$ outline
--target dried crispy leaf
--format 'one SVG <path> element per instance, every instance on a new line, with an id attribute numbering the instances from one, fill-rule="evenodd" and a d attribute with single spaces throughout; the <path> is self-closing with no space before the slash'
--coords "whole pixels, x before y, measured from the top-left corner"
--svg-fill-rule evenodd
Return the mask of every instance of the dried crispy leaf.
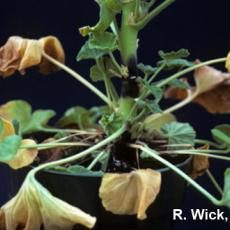
<path id="1" fill-rule="evenodd" d="M 124 215 L 132 215 L 137 214 L 137 218 L 142 220 L 146 218 L 146 210 L 156 198 L 160 190 L 161 182 L 161 175 L 159 172 L 148 169 L 143 170 L 137 170 L 130 173 L 119 174 L 113 173 L 108 173 L 104 175 L 99 191 L 99 195 L 102 200 L 102 204 L 107 211 L 110 211 L 115 214 Z"/>
<path id="2" fill-rule="evenodd" d="M 36 157 L 38 153 L 38 151 L 36 148 L 33 148 L 29 149 L 19 149 L 13 159 L 7 162 L 7 163 L 10 167 L 14 169 L 18 169 L 29 165 L 33 162 Z M 24 139 L 23 141 L 22 139 L 21 145 L 32 145 L 36 144 L 36 142 L 30 139 Z"/>
<path id="3" fill-rule="evenodd" d="M 5 45 L 0 48 L 0 75 L 4 77 L 10 76 L 10 75 L 14 74 L 17 70 L 24 74 L 26 69 L 33 66 L 38 65 L 41 73 L 44 74 L 48 74 L 51 72 L 58 70 L 59 69 L 43 57 L 42 59 L 42 52 L 44 52 L 61 62 L 64 63 L 64 52 L 60 42 L 56 37 L 50 36 L 39 39 L 41 40 L 27 39 L 15 36 L 9 38 Z"/>
<path id="4" fill-rule="evenodd" d="M 37 65 L 41 62 L 43 48 L 40 42 L 36 40 L 28 39 L 24 39 L 24 45 L 21 49 L 21 60 L 18 69 L 21 73 L 24 73 L 24 70 L 30 67 Z"/>
<path id="5" fill-rule="evenodd" d="M 50 56 L 62 63 L 66 62 L 65 61 L 65 54 L 62 46 L 60 42 L 56 37 L 52 36 L 49 36 L 39 39 L 39 41 L 42 45 L 43 47 L 43 51 L 49 55 Z M 39 65 L 39 69 L 42 74 L 46 75 L 52 72 L 58 71 L 59 69 L 58 67 L 54 65 L 50 62 L 44 58 L 42 58 L 41 62 Z"/>
<path id="6" fill-rule="evenodd" d="M 13 198 L 7 203 L 3 206 L 0 212 L 0 228 L 5 229 L 16 230 L 19 226 L 24 229 L 39 230 L 42 224 L 44 225 L 44 229 L 49 230 L 63 230 L 61 229 L 71 230 L 75 224 L 81 224 L 91 229 L 95 225 L 96 218 L 93 217 L 85 213 L 79 209 L 55 197 L 39 183 L 34 179 L 33 175 L 28 175 L 17 195 Z"/>
<path id="7" fill-rule="evenodd" d="M 215 68 L 208 66 L 204 66 L 195 70 L 194 76 L 196 84 L 196 91 L 198 95 L 202 95 L 201 94 L 209 91 L 215 88 L 220 84 L 224 82 L 225 80 L 230 78 L 230 74 L 221 72 L 221 71 L 215 69 Z"/>
<path id="8" fill-rule="evenodd" d="M 18 67 L 19 66 L 21 57 L 20 50 L 24 42 L 24 41 L 21 37 L 15 36 L 11 36 L 7 41 L 5 45 L 0 48 L 0 75 L 4 77 L 10 76 L 10 75 L 14 74 L 14 73 Z"/>
<path id="9" fill-rule="evenodd" d="M 230 74 L 223 73 L 209 66 L 204 66 L 206 67 L 202 67 L 195 71 L 195 75 L 194 75 L 196 83 L 196 89 L 195 87 L 188 90 L 179 89 L 174 87 L 171 87 L 166 91 L 165 96 L 167 98 L 182 100 L 189 96 L 189 93 L 196 96 L 193 101 L 194 102 L 199 104 L 205 108 L 208 112 L 213 113 L 230 113 Z"/>
<path id="10" fill-rule="evenodd" d="M 209 168 L 209 158 L 206 156 L 201 156 L 197 155 L 193 157 L 192 165 L 192 169 L 190 175 L 193 179 L 195 179 L 200 176 L 204 174 L 203 173 Z M 198 149 L 202 150 L 207 150 L 209 149 L 209 145 L 205 145 L 202 147 Z"/>

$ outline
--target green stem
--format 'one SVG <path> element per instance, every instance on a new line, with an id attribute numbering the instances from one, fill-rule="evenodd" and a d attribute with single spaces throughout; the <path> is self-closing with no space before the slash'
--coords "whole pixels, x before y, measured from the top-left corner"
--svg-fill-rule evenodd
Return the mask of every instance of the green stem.
<path id="1" fill-rule="evenodd" d="M 39 171 L 43 170 L 44 169 L 52 168 L 52 167 L 60 165 L 69 163 L 70 162 L 75 161 L 87 156 L 93 152 L 97 150 L 110 143 L 116 139 L 125 132 L 126 128 L 124 125 L 122 128 L 121 128 L 113 134 L 102 141 L 87 149 L 73 156 L 67 158 L 52 162 L 46 163 L 37 167 L 30 171 L 30 175 L 34 175 Z"/>
<path id="2" fill-rule="evenodd" d="M 196 182 L 190 177 L 181 170 L 171 163 L 155 153 L 155 151 L 152 151 L 150 148 L 141 146 L 140 145 L 136 145 L 132 147 L 134 147 L 139 149 L 148 154 L 153 158 L 157 160 L 168 167 L 179 175 L 188 182 L 197 190 L 201 193 L 214 204 L 218 206 L 222 205 L 222 201 L 221 201 L 217 199 L 211 194 Z"/>
<path id="3" fill-rule="evenodd" d="M 161 71 L 165 68 L 166 64 L 165 61 L 157 70 L 151 77 L 148 81 L 148 83 L 151 83 L 158 75 L 158 73 L 159 75 Z"/>
<path id="4" fill-rule="evenodd" d="M 174 154 L 179 155 L 177 154 L 185 155 L 189 155 L 206 156 L 212 158 L 221 160 L 230 161 L 230 157 L 221 156 L 212 154 L 210 154 L 210 150 L 208 154 L 208 152 L 202 152 L 202 150 L 193 151 L 191 150 L 177 150 L 175 151 L 159 151 L 159 153 L 164 154 Z"/>
<path id="5" fill-rule="evenodd" d="M 36 149 L 41 150 L 59 147 L 65 147 L 82 146 L 89 146 L 89 144 L 82 142 L 74 142 L 76 143 L 70 142 L 66 142 L 68 143 L 52 143 L 40 144 L 28 145 L 24 145 L 20 146 L 20 149 L 31 149 L 38 148 Z"/>
<path id="6" fill-rule="evenodd" d="M 217 144 L 213 142 L 205 140 L 197 139 L 195 141 L 196 144 L 207 144 L 213 147 L 221 149 L 225 149 L 227 147 L 226 144 L 220 144 L 222 145 L 218 144 Z"/>
<path id="7" fill-rule="evenodd" d="M 93 168 L 105 153 L 103 150 L 102 152 L 101 152 L 96 156 L 98 157 L 95 157 L 93 161 L 91 163 L 87 168 L 87 169 L 92 170 Z"/>
<path id="8" fill-rule="evenodd" d="M 133 27 L 139 30 L 143 29 L 151 20 L 157 16 L 165 9 L 175 1 L 176 0 L 165 0 L 164 2 L 154 9 L 149 13 L 141 20 L 133 25 Z"/>
<path id="9" fill-rule="evenodd" d="M 211 60 L 201 63 L 198 64 L 183 70 L 171 76 L 157 84 L 158 87 L 162 87 L 166 85 L 171 81 L 180 77 L 188 73 L 193 71 L 194 70 L 203 66 L 219 63 L 225 62 L 226 61 L 226 57 L 224 58 L 220 58 Z"/>
<path id="10" fill-rule="evenodd" d="M 52 63 L 60 68 L 65 71 L 79 81 L 89 89 L 93 92 L 99 97 L 107 104 L 109 104 L 109 99 L 99 90 L 97 88 L 76 72 L 71 69 L 65 65 L 53 58 L 44 52 L 43 51 L 42 55 L 44 58 L 48 60 Z"/>
<path id="11" fill-rule="evenodd" d="M 122 76 L 123 74 L 120 66 L 116 60 L 112 52 L 110 52 L 109 55 L 111 59 L 111 60 L 116 67 L 120 75 Z"/>
<path id="12" fill-rule="evenodd" d="M 135 1 L 134 1 L 124 5 L 122 12 L 122 19 L 120 35 L 120 44 L 121 54 L 123 61 L 124 64 L 127 65 L 129 64 L 130 59 L 136 59 L 137 53 L 137 46 L 138 30 L 137 30 L 131 26 L 130 25 L 129 23 L 131 15 L 135 12 L 135 5 L 136 7 Z"/>
<path id="13" fill-rule="evenodd" d="M 211 170 L 207 169 L 206 172 L 207 175 L 217 190 L 220 194 L 222 197 L 223 195 L 223 191 L 219 184 L 218 183 L 213 175 L 210 171 Z"/>
<path id="14" fill-rule="evenodd" d="M 90 133 L 90 132 L 80 130 L 70 129 L 65 129 L 49 128 L 43 128 L 41 131 L 45 132 L 56 133 L 60 132 L 65 133 L 75 133 L 88 134 L 92 134 L 93 132 Z"/>

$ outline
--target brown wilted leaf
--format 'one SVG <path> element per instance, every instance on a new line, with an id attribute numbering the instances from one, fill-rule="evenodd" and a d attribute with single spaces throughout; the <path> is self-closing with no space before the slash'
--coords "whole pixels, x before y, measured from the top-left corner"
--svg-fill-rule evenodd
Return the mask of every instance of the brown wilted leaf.
<path id="1" fill-rule="evenodd" d="M 204 107 L 208 112 L 213 113 L 230 113 L 230 74 L 219 71 L 212 67 L 205 66 L 196 70 L 194 76 L 196 84 L 196 87 L 192 87 L 191 89 L 187 90 L 179 89 L 174 87 L 170 87 L 166 92 L 164 97 L 174 99 L 183 100 L 189 96 L 194 97 L 193 102 L 197 103 Z"/>
<path id="2" fill-rule="evenodd" d="M 71 230 L 75 224 L 79 224 L 83 225 L 91 229 L 95 224 L 96 218 L 89 215 L 77 208 L 55 197 L 39 183 L 30 174 L 26 179 L 18 193 L 18 194 L 2 207 L 0 213 L 0 224 L 1 229 L 16 230 L 19 226 L 27 230 L 39 230 L 42 224 L 44 225 L 44 229 L 49 230 Z"/>
<path id="3" fill-rule="evenodd" d="M 197 155 L 193 157 L 192 165 L 192 169 L 190 175 L 193 179 L 195 179 L 200 176 L 204 174 L 205 172 L 209 167 L 209 158 L 206 156 L 201 156 Z M 198 149 L 202 150 L 207 150 L 209 149 L 209 145 L 205 145 L 202 147 Z"/>
<path id="4" fill-rule="evenodd" d="M 0 75 L 4 77 L 10 76 L 10 75 L 14 74 L 14 73 L 18 67 L 19 66 L 21 57 L 20 50 L 23 45 L 24 41 L 21 37 L 15 36 L 11 36 L 13 37 L 10 37 L 4 46 L 0 48 Z"/>
<path id="5" fill-rule="evenodd" d="M 24 74 L 26 69 L 30 67 L 38 65 L 41 73 L 44 74 L 48 74 L 59 69 L 44 58 L 42 57 L 42 53 L 45 52 L 52 57 L 59 61 L 63 63 L 65 58 L 64 51 L 61 44 L 57 38 L 52 36 L 48 36 L 37 40 L 31 39 L 27 39 L 17 36 L 13 36 L 8 39 L 5 45 L 0 48 L 0 75 L 4 77 L 10 76 L 16 72 L 17 69 L 22 74 Z"/>
<path id="6" fill-rule="evenodd" d="M 39 41 L 42 45 L 43 49 L 44 52 L 55 59 L 62 63 L 66 62 L 65 61 L 65 56 L 63 48 L 60 42 L 56 37 L 52 36 L 49 36 L 39 39 Z M 46 75 L 52 72 L 59 70 L 59 68 L 44 58 L 42 58 L 41 62 L 39 65 L 39 70 L 42 74 Z"/>
<path id="7" fill-rule="evenodd" d="M 99 192 L 99 195 L 102 200 L 102 204 L 107 211 L 110 211 L 115 214 L 124 215 L 132 215 L 137 214 L 137 218 L 142 220 L 146 218 L 146 211 L 149 206 L 153 203 L 157 196 L 160 190 L 161 182 L 161 175 L 159 172 L 149 169 L 141 169 L 127 173 L 122 174 L 116 173 L 106 173 L 103 177 Z"/>

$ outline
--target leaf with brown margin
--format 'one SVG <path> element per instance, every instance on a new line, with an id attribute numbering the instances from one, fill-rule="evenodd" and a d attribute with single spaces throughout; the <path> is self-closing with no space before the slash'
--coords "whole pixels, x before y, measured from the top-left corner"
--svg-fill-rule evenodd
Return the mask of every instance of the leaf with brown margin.
<path id="1" fill-rule="evenodd" d="M 153 203 L 157 196 L 160 190 L 161 182 L 161 175 L 159 172 L 149 169 L 141 169 L 127 173 L 122 173 L 124 174 L 116 173 L 106 173 L 103 177 L 99 192 L 99 195 L 102 200 L 102 204 L 107 211 L 110 211 L 115 214 L 124 215 L 132 215 L 137 214 L 137 218 L 142 220 L 146 218 L 146 211 L 149 206 Z"/>
<path id="2" fill-rule="evenodd" d="M 205 172 L 209 167 L 209 158 L 206 156 L 195 155 L 193 158 L 192 164 L 192 168 L 190 174 L 190 176 L 194 179 L 195 179 L 200 176 L 204 174 Z M 205 144 L 207 145 L 205 145 L 200 148 L 197 149 L 203 150 L 207 150 L 209 149 L 209 145 Z"/>
<path id="3" fill-rule="evenodd" d="M 96 218 L 89 215 L 77 208 L 55 197 L 39 183 L 34 179 L 33 175 L 28 175 L 23 184 L 21 188 L 15 197 L 14 197 L 1 208 L 0 215 L 0 229 L 5 229 L 16 230 L 19 226 L 27 230 L 40 230 L 41 225 L 44 224 L 44 229 L 49 230 L 71 230 L 75 224 L 81 224 L 91 229 L 95 224 Z"/>
<path id="4" fill-rule="evenodd" d="M 57 38 L 52 36 L 45 37 L 38 40 L 31 39 L 27 39 L 17 36 L 13 36 L 8 39 L 5 45 L 0 48 L 0 75 L 4 77 L 10 76 L 16 72 L 17 69 L 22 74 L 24 74 L 26 69 L 33 66 L 38 65 L 41 73 L 44 74 L 48 74 L 55 71 L 60 69 L 49 62 L 49 61 L 42 57 L 42 53 L 44 52 L 59 61 L 64 63 L 65 58 L 64 51 L 61 44 Z"/>
<path id="5" fill-rule="evenodd" d="M 35 148 L 30 148 L 28 149 L 19 149 L 17 152 L 17 153 L 13 159 L 7 162 L 7 163 L 11 168 L 16 169 L 22 168 L 27 166 L 33 163 L 33 162 L 37 156 L 38 152 L 39 151 Z M 21 145 L 35 145 L 36 143 L 36 142 L 30 139 L 24 139 L 23 141 L 22 139 Z"/>
<path id="6" fill-rule="evenodd" d="M 39 41 L 42 45 L 43 49 L 44 52 L 58 61 L 62 63 L 66 62 L 65 61 L 65 55 L 64 50 L 60 42 L 56 37 L 52 36 L 49 36 L 39 39 Z M 39 65 L 39 70 L 42 74 L 47 75 L 52 72 L 58 71 L 60 69 L 57 66 L 52 64 L 51 62 L 44 58 L 42 58 L 41 62 Z"/>
<path id="7" fill-rule="evenodd" d="M 189 92 L 193 96 L 195 95 L 193 102 L 197 103 L 204 107 L 208 112 L 213 113 L 230 113 L 230 74 L 219 71 L 212 67 L 205 66 L 196 70 L 194 76 L 196 84 L 196 87 L 192 87 L 191 89 L 187 90 L 180 89 L 173 87 L 171 87 L 166 91 L 165 96 L 167 98 L 183 100 L 189 96 Z"/>

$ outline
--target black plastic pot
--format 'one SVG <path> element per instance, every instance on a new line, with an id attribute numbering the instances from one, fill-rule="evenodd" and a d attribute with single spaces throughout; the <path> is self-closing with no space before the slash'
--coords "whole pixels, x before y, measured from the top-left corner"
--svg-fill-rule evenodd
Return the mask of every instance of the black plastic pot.
<path id="1" fill-rule="evenodd" d="M 172 213 L 174 208 L 180 208 L 183 201 L 185 188 L 187 184 L 183 179 L 168 168 L 162 168 L 158 170 L 162 173 L 162 184 L 160 193 L 154 203 L 149 208 L 147 212 L 148 218 L 144 221 L 138 221 L 135 216 L 125 216 L 113 215 L 112 213 L 108 212 L 102 207 L 100 199 L 98 196 L 98 192 L 101 181 L 101 177 L 93 176 L 86 176 L 83 174 L 70 175 L 65 173 L 52 171 L 45 171 L 41 172 L 37 175 L 37 179 L 54 195 L 92 215 L 97 217 L 97 224 L 94 230 L 169 230 L 173 229 L 172 218 Z M 10 178 L 10 186 L 9 184 L 10 197 L 14 196 L 20 187 L 29 169 L 27 168 L 16 171 L 11 170 L 9 174 Z M 181 163 L 176 165 L 187 174 L 189 172 L 192 158 L 190 157 L 185 160 Z M 80 230 L 87 229 L 79 225 L 76 229 Z"/>

